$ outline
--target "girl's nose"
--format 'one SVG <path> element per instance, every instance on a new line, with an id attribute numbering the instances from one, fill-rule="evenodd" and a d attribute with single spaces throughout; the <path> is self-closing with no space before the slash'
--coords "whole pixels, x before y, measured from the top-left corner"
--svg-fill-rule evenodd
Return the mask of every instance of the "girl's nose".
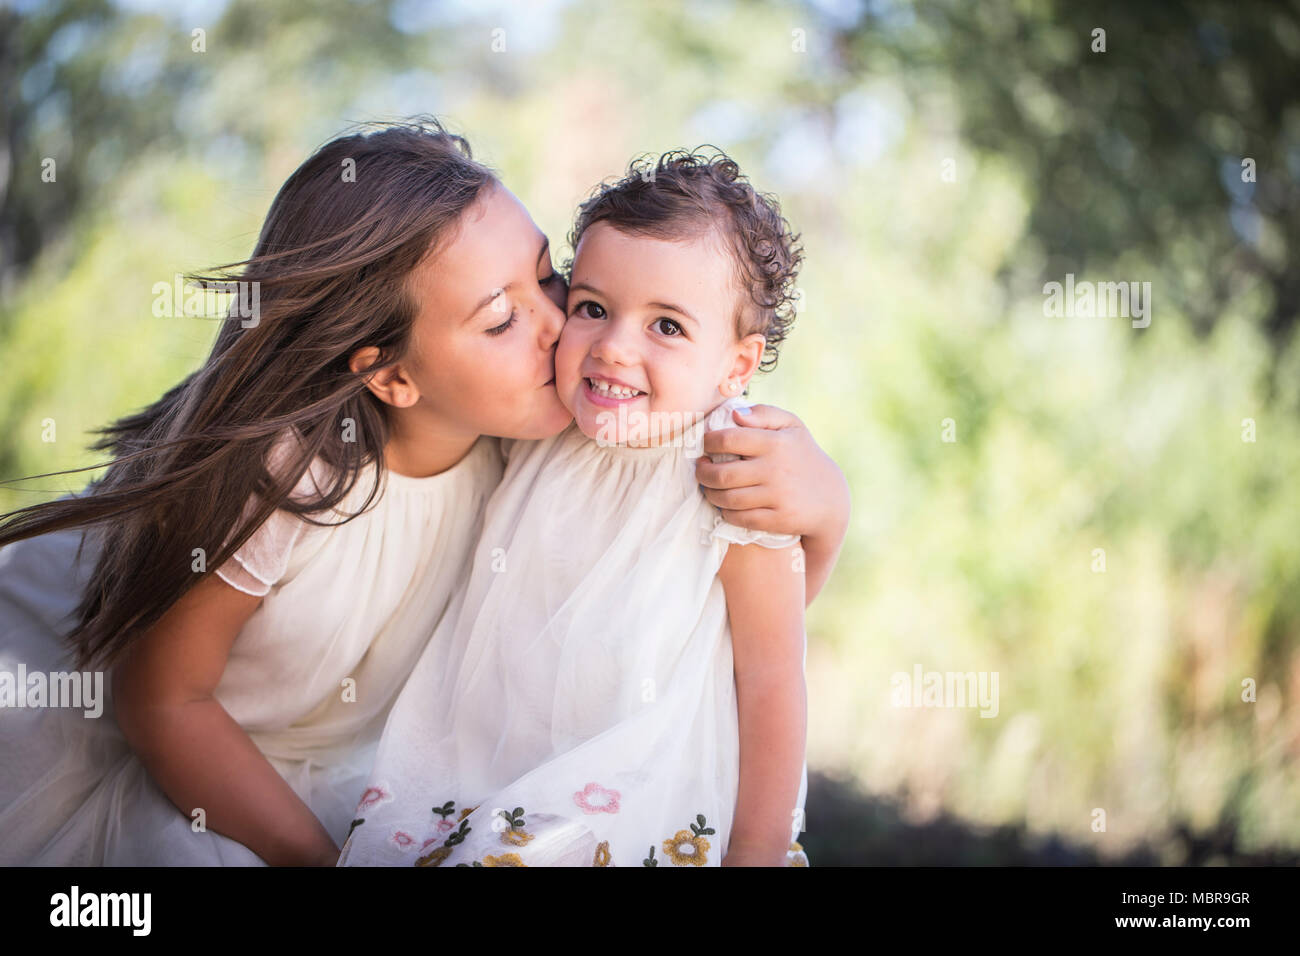
<path id="1" fill-rule="evenodd" d="M 590 350 L 592 357 L 612 365 L 629 365 L 635 363 L 635 352 L 628 324 L 607 318 L 600 331 L 591 343 Z"/>
<path id="2" fill-rule="evenodd" d="M 549 297 L 543 296 L 537 308 L 537 318 L 541 348 L 546 351 L 553 348 L 557 342 L 566 321 L 566 316 L 564 310 L 553 302 Z"/>

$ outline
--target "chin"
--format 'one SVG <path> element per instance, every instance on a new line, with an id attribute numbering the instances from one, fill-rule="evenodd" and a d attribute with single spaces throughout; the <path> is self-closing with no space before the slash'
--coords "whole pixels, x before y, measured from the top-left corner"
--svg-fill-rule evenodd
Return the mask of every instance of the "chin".
<path id="1" fill-rule="evenodd" d="M 602 440 L 609 443 L 622 444 L 626 439 L 621 434 L 612 440 L 607 428 L 603 428 L 592 418 L 577 418 L 578 429 L 590 440 Z"/>
<path id="2" fill-rule="evenodd" d="M 543 439 L 553 437 L 564 431 L 573 421 L 573 417 L 570 412 L 557 402 L 558 412 L 547 415 L 538 421 L 535 434 L 524 436 L 533 439 Z"/>

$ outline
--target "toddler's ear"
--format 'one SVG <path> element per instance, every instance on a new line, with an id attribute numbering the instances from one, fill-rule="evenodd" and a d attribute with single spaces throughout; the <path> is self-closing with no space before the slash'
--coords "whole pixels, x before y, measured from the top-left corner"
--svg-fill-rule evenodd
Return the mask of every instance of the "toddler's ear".
<path id="1" fill-rule="evenodd" d="M 745 336 L 735 347 L 735 357 L 726 382 L 737 382 L 739 387 L 729 390 L 725 383 L 721 389 L 722 393 L 730 396 L 739 395 L 757 370 L 761 362 L 766 344 L 765 335 L 756 332 Z"/>

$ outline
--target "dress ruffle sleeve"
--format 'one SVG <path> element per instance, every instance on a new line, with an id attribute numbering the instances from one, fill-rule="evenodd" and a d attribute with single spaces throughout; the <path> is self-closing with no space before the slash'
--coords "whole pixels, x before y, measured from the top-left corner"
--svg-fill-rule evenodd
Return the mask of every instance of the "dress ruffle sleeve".
<path id="1" fill-rule="evenodd" d="M 265 596 L 286 574 L 293 550 L 307 525 L 300 517 L 282 509 L 277 509 L 215 573 L 234 588 L 250 595 Z M 314 462 L 312 467 L 305 472 L 293 491 L 293 498 L 305 497 L 317 492 L 314 474 L 317 466 Z M 287 437 L 281 439 L 273 448 L 270 458 L 272 468 L 280 467 L 290 449 Z M 244 515 L 248 516 L 258 506 L 255 495 L 245 506 Z"/>

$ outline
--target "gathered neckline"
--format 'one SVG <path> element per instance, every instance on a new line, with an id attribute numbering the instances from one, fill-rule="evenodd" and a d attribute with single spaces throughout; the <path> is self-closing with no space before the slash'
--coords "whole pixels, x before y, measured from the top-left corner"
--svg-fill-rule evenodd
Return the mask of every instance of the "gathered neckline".
<path id="1" fill-rule="evenodd" d="M 582 433 L 575 422 L 568 426 L 576 433 L 575 437 L 580 438 L 594 449 L 598 454 L 614 458 L 637 460 L 661 460 L 674 451 L 678 451 L 693 459 L 703 455 L 702 439 L 714 417 L 727 415 L 732 408 L 749 405 L 739 398 L 731 398 L 725 400 L 701 416 L 699 420 L 684 430 L 668 443 L 646 447 L 631 446 L 623 444 L 605 444 Z M 693 455 L 688 450 L 695 450 Z"/>

